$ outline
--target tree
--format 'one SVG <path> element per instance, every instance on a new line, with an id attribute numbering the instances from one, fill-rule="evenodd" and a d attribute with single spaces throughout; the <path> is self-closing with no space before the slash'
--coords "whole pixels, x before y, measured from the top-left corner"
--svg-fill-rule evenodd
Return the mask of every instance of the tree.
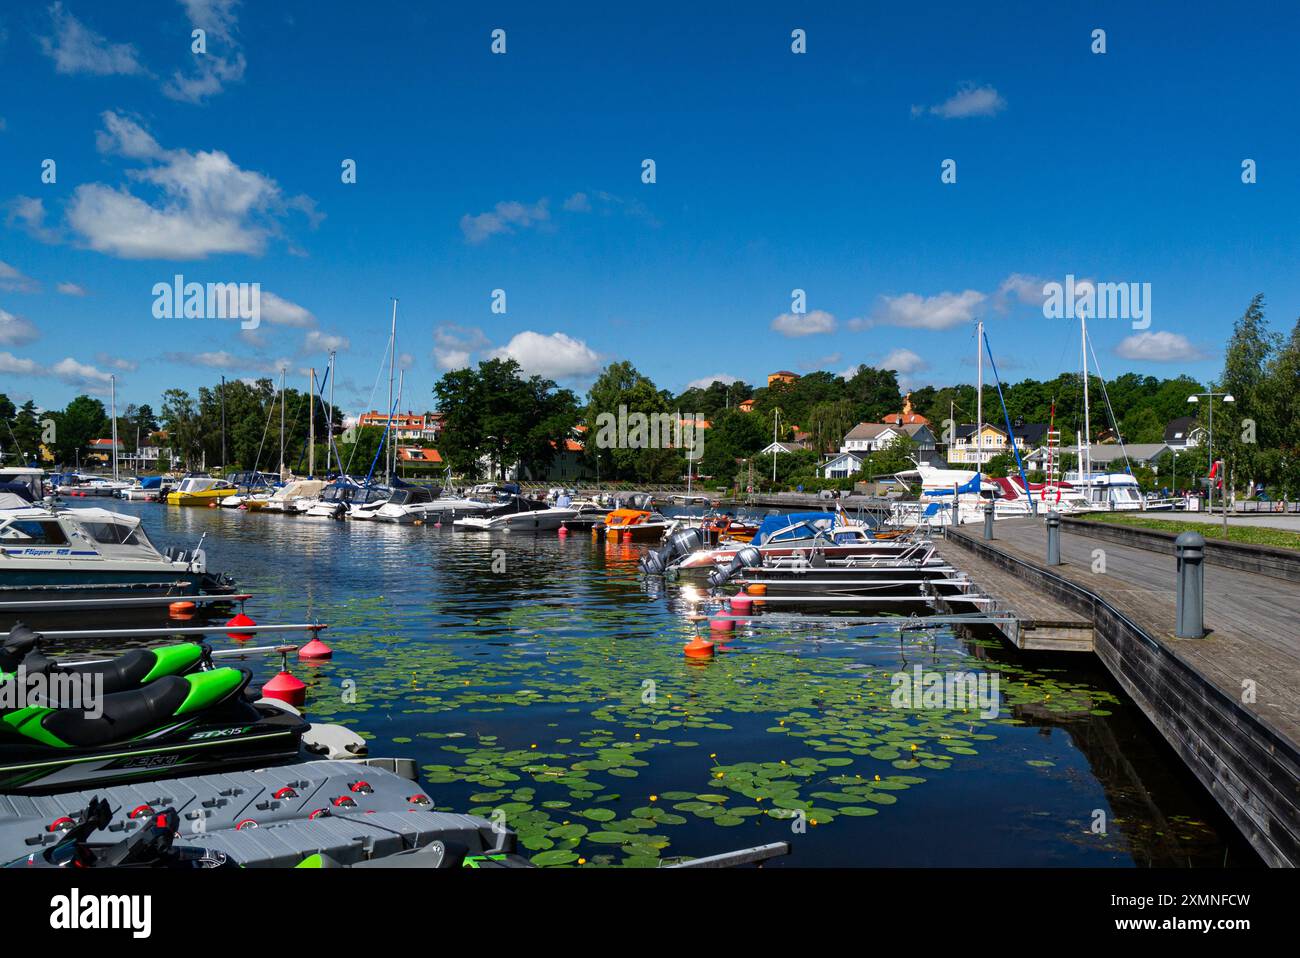
<path id="1" fill-rule="evenodd" d="M 52 449 L 57 460 L 65 464 L 79 463 L 83 452 L 94 438 L 103 438 L 110 430 L 110 423 L 102 402 L 85 395 L 78 395 L 61 412 L 49 414 L 55 425 Z"/>
<path id="2" fill-rule="evenodd" d="M 1261 293 L 1256 295 L 1235 325 L 1225 353 L 1224 367 L 1217 391 L 1231 393 L 1234 403 L 1219 403 L 1216 409 L 1215 443 L 1229 471 L 1229 481 L 1244 480 L 1249 484 L 1258 477 L 1263 464 L 1258 453 L 1262 445 L 1272 446 L 1276 443 L 1274 424 L 1268 414 L 1272 402 L 1266 394 L 1266 370 L 1279 339 L 1265 327 L 1264 297 Z M 1202 416 L 1208 424 L 1208 408 Z"/>
<path id="3" fill-rule="evenodd" d="M 177 460 L 185 470 L 192 470 L 198 467 L 203 454 L 203 426 L 199 413 L 198 405 L 188 392 L 180 389 L 169 389 L 163 393 L 162 424 L 168 434 L 169 444 Z"/>
<path id="4" fill-rule="evenodd" d="M 583 418 L 587 426 L 586 459 L 602 479 L 617 479 L 641 481 L 669 481 L 686 472 L 684 456 L 674 450 L 664 449 L 662 433 L 651 437 L 649 443 L 633 444 L 630 429 L 625 441 L 608 442 L 609 430 L 601 430 L 602 423 L 633 422 L 629 417 L 639 413 L 648 416 L 668 414 L 672 406 L 649 378 L 640 373 L 630 362 L 622 361 L 608 365 L 590 388 Z"/>

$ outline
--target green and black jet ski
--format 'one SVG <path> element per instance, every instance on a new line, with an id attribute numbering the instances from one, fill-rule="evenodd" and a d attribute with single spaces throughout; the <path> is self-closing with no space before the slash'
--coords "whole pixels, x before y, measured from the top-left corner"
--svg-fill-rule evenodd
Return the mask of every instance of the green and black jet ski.
<path id="1" fill-rule="evenodd" d="M 105 694 L 71 708 L 34 703 L 0 712 L 0 793 L 14 792 L 35 794 L 92 787 L 126 781 L 259 766 L 298 756 L 299 743 L 309 724 L 295 711 L 266 701 L 254 702 L 245 691 L 252 674 L 239 668 L 218 668 L 181 675 L 164 675 L 138 687 Z"/>
<path id="2" fill-rule="evenodd" d="M 183 643 L 151 649 L 136 649 L 110 659 L 80 663 L 60 664 L 44 655 L 40 647 L 42 635 L 17 622 L 0 648 L 0 682 L 12 679 L 20 667 L 28 678 L 40 675 L 46 678 L 46 688 L 55 689 L 59 683 L 47 681 L 57 676 L 78 677 L 97 677 L 96 685 L 104 695 L 136 688 L 167 675 L 180 675 L 202 668 L 212 668 L 209 647 L 194 643 Z"/>

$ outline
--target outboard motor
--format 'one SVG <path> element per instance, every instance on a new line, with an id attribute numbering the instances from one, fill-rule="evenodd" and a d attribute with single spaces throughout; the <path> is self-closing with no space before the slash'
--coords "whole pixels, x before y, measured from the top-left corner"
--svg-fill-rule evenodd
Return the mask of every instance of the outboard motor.
<path id="1" fill-rule="evenodd" d="M 716 568 L 709 573 L 708 580 L 711 586 L 718 587 L 724 585 L 743 569 L 761 566 L 762 558 L 760 551 L 755 547 L 751 545 L 738 550 L 729 564 L 721 568 Z"/>
<path id="2" fill-rule="evenodd" d="M 702 548 L 704 543 L 700 530 L 696 528 L 689 528 L 675 533 L 668 538 L 662 552 L 668 553 L 664 558 L 670 561 L 687 555 Z"/>
<path id="3" fill-rule="evenodd" d="M 662 575 L 665 569 L 665 561 L 660 551 L 651 551 L 642 556 L 638 563 L 640 570 L 645 574 L 651 576 L 657 576 Z"/>

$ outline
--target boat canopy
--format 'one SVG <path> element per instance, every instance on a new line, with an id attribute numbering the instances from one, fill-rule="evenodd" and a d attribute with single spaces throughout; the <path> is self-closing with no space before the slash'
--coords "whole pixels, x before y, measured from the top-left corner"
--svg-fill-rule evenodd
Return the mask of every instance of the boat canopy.
<path id="1" fill-rule="evenodd" d="M 150 490 L 160 489 L 162 484 L 163 476 L 141 477 L 140 482 L 141 489 Z"/>
<path id="2" fill-rule="evenodd" d="M 981 476 L 977 471 L 974 476 L 956 489 L 957 494 L 978 494 L 981 490 Z M 953 495 L 954 493 L 953 489 L 937 489 L 924 491 L 922 495 L 935 497 Z"/>
<path id="3" fill-rule="evenodd" d="M 836 525 L 836 514 L 826 512 L 797 513 L 770 515 L 764 518 L 750 544 L 760 545 L 774 539 L 778 541 L 790 538 L 804 538 L 814 533 L 819 528 L 829 529 Z M 809 523 L 816 527 L 809 530 Z M 801 527 L 796 531 L 795 526 Z"/>

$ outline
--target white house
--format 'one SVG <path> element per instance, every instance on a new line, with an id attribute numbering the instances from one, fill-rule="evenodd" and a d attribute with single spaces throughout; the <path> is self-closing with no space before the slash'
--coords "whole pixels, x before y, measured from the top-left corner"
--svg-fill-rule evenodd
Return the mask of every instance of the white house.
<path id="1" fill-rule="evenodd" d="M 831 479 L 843 479 L 860 472 L 864 461 L 864 457 L 850 452 L 843 452 L 818 466 L 818 474 L 824 478 Z"/>
<path id="2" fill-rule="evenodd" d="M 1172 450 L 1181 451 L 1199 446 L 1204 442 L 1206 434 L 1204 427 L 1200 426 L 1196 416 L 1186 416 L 1174 419 L 1165 427 L 1164 436 L 1164 444 Z"/>

